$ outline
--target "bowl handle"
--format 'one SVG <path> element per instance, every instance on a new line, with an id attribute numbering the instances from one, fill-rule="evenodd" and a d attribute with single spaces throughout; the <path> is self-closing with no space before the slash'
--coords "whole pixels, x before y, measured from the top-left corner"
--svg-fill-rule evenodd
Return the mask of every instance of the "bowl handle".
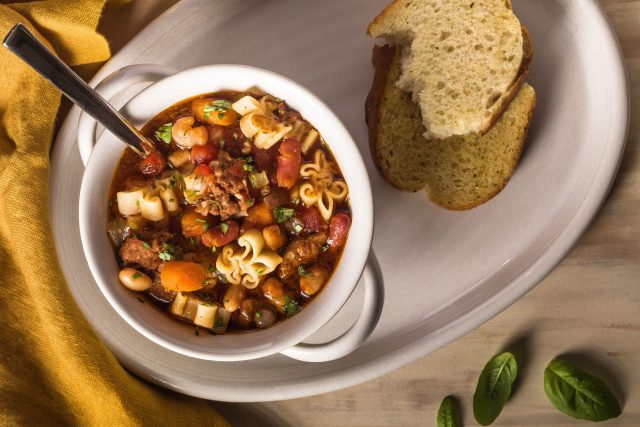
<path id="1" fill-rule="evenodd" d="M 325 362 L 341 358 L 349 354 L 359 347 L 370 335 L 376 326 L 382 311 L 384 299 L 384 289 L 381 271 L 376 257 L 372 249 L 363 273 L 365 292 L 362 310 L 357 320 L 349 330 L 337 338 L 329 342 L 320 344 L 310 344 L 302 343 L 281 352 L 283 354 L 294 359 L 307 362 Z"/>
<path id="2" fill-rule="evenodd" d="M 154 83 L 176 72 L 175 70 L 166 66 L 153 64 L 141 64 L 124 67 L 113 72 L 100 82 L 94 89 L 104 98 L 109 101 L 124 90 L 134 85 L 144 83 Z M 79 118 L 77 138 L 78 142 L 78 146 L 82 161 L 85 166 L 88 162 L 89 158 L 97 139 L 96 131 L 98 123 L 88 114 L 82 111 Z M 140 91 L 145 88 L 141 87 Z"/>

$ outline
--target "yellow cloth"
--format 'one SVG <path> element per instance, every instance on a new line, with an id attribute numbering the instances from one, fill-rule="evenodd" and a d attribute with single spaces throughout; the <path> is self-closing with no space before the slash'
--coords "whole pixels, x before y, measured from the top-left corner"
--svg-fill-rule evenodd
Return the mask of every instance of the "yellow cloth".
<path id="1" fill-rule="evenodd" d="M 188 397 L 149 384 L 127 373 L 91 330 L 72 299 L 57 261 L 48 215 L 49 150 L 60 99 L 60 93 L 4 48 L 0 47 L 0 407 L 0 425 L 199 425 L 222 426 L 227 424 L 206 401 Z M 0 5 L 0 37 L 4 37 L 15 23 L 22 22 L 50 44 L 66 63 L 74 66 L 103 61 L 110 57 L 107 41 L 95 31 L 104 3 L 98 0 L 53 0 Z"/>

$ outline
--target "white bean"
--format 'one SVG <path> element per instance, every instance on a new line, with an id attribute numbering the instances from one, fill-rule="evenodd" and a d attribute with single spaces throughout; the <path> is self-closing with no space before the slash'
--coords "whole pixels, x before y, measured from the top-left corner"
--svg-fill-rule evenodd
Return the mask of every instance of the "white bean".
<path id="1" fill-rule="evenodd" d="M 151 278 L 147 275 L 135 269 L 131 268 L 123 268 L 119 273 L 119 279 L 122 284 L 129 289 L 135 291 L 144 291 L 148 289 L 152 286 L 152 282 Z"/>
<path id="2" fill-rule="evenodd" d="M 223 301 L 225 310 L 232 312 L 236 311 L 239 307 L 243 300 L 245 299 L 246 293 L 245 287 L 242 285 L 231 285 L 225 293 Z"/>

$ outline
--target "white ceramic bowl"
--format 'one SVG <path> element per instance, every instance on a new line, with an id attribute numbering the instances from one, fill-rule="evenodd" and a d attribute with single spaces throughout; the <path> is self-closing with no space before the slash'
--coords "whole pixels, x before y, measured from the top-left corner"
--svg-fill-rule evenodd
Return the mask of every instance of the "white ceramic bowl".
<path id="1" fill-rule="evenodd" d="M 323 102 L 302 86 L 284 77 L 258 68 L 236 65 L 212 65 L 185 70 L 156 82 L 129 101 L 120 111 L 138 127 L 166 108 L 190 97 L 223 89 L 244 90 L 255 87 L 283 99 L 315 126 L 329 145 L 342 170 L 350 191 L 352 225 L 343 255 L 330 281 L 319 295 L 297 315 L 266 330 L 248 333 L 213 336 L 205 333 L 195 336 L 192 327 L 172 319 L 151 304 L 141 304 L 134 293 L 120 285 L 117 277 L 119 268 L 105 230 L 107 219 L 107 196 L 112 175 L 125 146 L 107 131 L 95 144 L 91 134 L 79 132 L 80 153 L 90 154 L 82 182 L 79 204 L 80 229 L 83 247 L 91 271 L 105 297 L 121 317 L 144 336 L 173 351 L 196 358 L 224 361 L 249 360 L 280 352 L 300 360 L 323 361 L 339 358 L 356 349 L 371 333 L 379 318 L 384 294 L 375 263 L 367 263 L 371 247 L 373 228 L 373 207 L 370 183 L 362 158 L 352 138 L 341 122 Z M 298 345 L 328 322 L 348 299 L 364 271 L 366 295 L 359 319 L 347 333 L 330 343 L 318 345 Z M 95 129 L 88 115 L 81 119 L 81 129 Z"/>

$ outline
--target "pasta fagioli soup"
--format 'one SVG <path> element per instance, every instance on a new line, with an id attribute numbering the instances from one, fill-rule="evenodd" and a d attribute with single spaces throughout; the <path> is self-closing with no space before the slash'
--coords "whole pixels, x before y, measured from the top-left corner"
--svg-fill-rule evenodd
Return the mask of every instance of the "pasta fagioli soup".
<path id="1" fill-rule="evenodd" d="M 348 188 L 334 157 L 316 129 L 284 101 L 269 95 L 245 92 L 221 91 L 185 100 L 160 113 L 144 126 L 142 133 L 155 142 L 156 150 L 144 159 L 127 148 L 116 169 L 110 189 L 107 232 L 113 245 L 120 268 L 119 277 L 122 286 L 139 293 L 140 302 L 151 302 L 177 320 L 194 325 L 196 334 L 204 330 L 215 334 L 263 329 L 299 313 L 326 285 L 342 253 L 351 225 Z"/>

